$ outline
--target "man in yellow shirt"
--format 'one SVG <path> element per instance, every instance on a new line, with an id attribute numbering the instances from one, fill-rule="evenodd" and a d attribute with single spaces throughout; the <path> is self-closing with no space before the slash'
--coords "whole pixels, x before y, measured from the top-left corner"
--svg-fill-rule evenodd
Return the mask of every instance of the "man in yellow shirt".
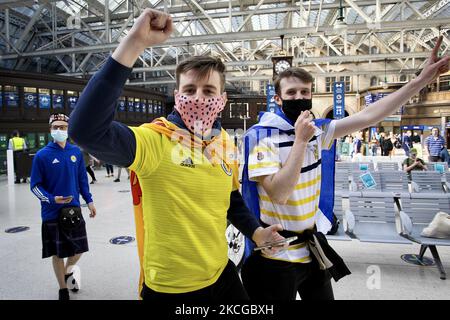
<path id="1" fill-rule="evenodd" d="M 24 138 L 20 137 L 20 134 L 18 130 L 14 130 L 12 134 L 12 138 L 9 140 L 8 147 L 9 150 L 13 150 L 14 156 L 14 170 L 16 175 L 15 184 L 19 184 L 21 178 L 23 183 L 26 183 L 27 178 L 23 172 L 23 168 L 19 168 L 19 165 L 21 165 L 21 161 L 19 160 L 23 155 L 23 151 L 27 149 L 27 147 L 26 142 Z"/>
<path id="2" fill-rule="evenodd" d="M 233 263 L 228 260 L 225 233 L 227 219 L 259 246 L 267 242 L 284 239 L 277 232 L 282 226 L 276 225 L 263 228 L 246 207 L 238 190 L 236 154 L 231 140 L 216 118 L 226 104 L 225 81 L 225 66 L 221 61 L 210 57 L 194 57 L 179 64 L 176 70 L 175 110 L 167 118 L 159 118 L 153 123 L 135 127 L 128 127 L 113 120 L 117 101 L 135 62 L 144 49 L 164 42 L 172 32 L 172 20 L 169 15 L 150 9 L 146 9 L 103 67 L 90 81 L 82 94 L 70 119 L 69 136 L 88 152 L 101 160 L 132 170 L 133 199 L 135 205 L 142 205 L 143 234 L 137 236 L 143 279 L 141 297 L 156 302 L 196 301 L 203 302 L 248 299 Z"/>

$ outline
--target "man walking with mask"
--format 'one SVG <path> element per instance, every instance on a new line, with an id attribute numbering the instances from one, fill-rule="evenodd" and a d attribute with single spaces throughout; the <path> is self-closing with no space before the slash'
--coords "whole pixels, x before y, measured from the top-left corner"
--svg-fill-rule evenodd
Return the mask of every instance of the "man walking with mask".
<path id="1" fill-rule="evenodd" d="M 266 112 L 260 118 L 260 122 L 247 132 L 245 146 L 245 155 L 248 160 L 244 167 L 243 178 L 243 195 L 247 205 L 264 224 L 282 224 L 284 231 L 280 232 L 284 237 L 297 236 L 298 240 L 292 243 L 287 250 L 275 254 L 265 253 L 253 253 L 244 264 L 242 271 L 243 282 L 251 298 L 265 300 L 295 300 L 297 292 L 304 299 L 334 299 L 329 271 L 336 281 L 348 273 L 342 262 L 327 246 L 326 240 L 320 241 L 331 227 L 330 212 L 322 212 L 322 201 L 333 197 L 333 193 L 323 196 L 325 185 L 322 180 L 332 172 L 334 164 L 323 164 L 322 150 L 329 150 L 335 139 L 374 125 L 396 111 L 414 95 L 439 75 L 449 70 L 449 56 L 439 58 L 437 54 L 443 38 L 439 37 L 428 61 L 419 76 L 395 92 L 353 115 L 339 120 L 310 120 L 309 115 L 312 104 L 312 75 L 300 68 L 290 68 L 280 73 L 274 83 L 276 94 L 275 98 L 281 109 L 274 113 Z M 312 235 L 328 250 L 325 256 L 336 261 L 333 267 L 327 266 L 326 260 L 311 243 Z"/>
<path id="2" fill-rule="evenodd" d="M 69 300 L 68 284 L 72 291 L 78 291 L 80 287 L 80 269 L 76 264 L 84 252 L 88 251 L 88 246 L 85 222 L 81 214 L 79 197 L 80 193 L 88 205 L 91 218 L 95 217 L 96 211 L 89 188 L 85 166 L 80 149 L 67 142 L 68 136 L 67 132 L 69 118 L 63 114 L 53 114 L 49 121 L 51 136 L 55 140 L 37 152 L 33 160 L 30 189 L 41 202 L 42 230 L 42 239 L 43 243 L 42 258 L 52 257 L 53 268 L 59 285 L 59 300 Z M 71 225 L 64 223 L 61 217 L 64 211 L 71 213 Z"/>
<path id="3" fill-rule="evenodd" d="M 155 302 L 170 302 L 191 301 L 204 302 L 248 299 L 233 263 L 228 260 L 225 233 L 227 218 L 258 245 L 283 238 L 276 231 L 281 229 L 279 225 L 262 228 L 245 206 L 238 190 L 236 154 L 232 147 L 233 143 L 218 121 L 217 116 L 223 109 L 226 102 L 225 83 L 225 66 L 221 61 L 210 57 L 194 57 L 179 64 L 176 69 L 175 111 L 167 118 L 160 118 L 152 123 L 136 127 L 128 127 L 113 120 L 117 101 L 135 62 L 144 49 L 164 42 L 172 32 L 172 19 L 169 15 L 146 8 L 101 70 L 91 79 L 81 96 L 71 118 L 71 137 L 90 153 L 99 159 L 116 165 L 130 168 L 133 196 L 136 212 L 138 247 L 141 265 L 140 293 L 143 299 Z"/>

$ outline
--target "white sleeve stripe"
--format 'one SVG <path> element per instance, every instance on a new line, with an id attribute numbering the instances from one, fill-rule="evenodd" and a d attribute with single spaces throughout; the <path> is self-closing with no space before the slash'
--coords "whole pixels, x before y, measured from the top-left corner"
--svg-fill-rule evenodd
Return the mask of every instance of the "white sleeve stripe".
<path id="1" fill-rule="evenodd" d="M 33 189 L 36 195 L 42 197 L 42 198 L 46 198 L 40 190 L 39 190 L 37 186 L 36 185 Z"/>
<path id="2" fill-rule="evenodd" d="M 49 201 L 49 199 L 43 195 L 41 191 L 37 188 L 37 186 L 32 189 L 34 190 L 32 190 L 35 195 L 42 201 L 50 202 Z"/>
<path id="3" fill-rule="evenodd" d="M 32 191 L 36 197 L 39 197 L 37 198 L 41 199 L 41 196 L 33 187 Z"/>

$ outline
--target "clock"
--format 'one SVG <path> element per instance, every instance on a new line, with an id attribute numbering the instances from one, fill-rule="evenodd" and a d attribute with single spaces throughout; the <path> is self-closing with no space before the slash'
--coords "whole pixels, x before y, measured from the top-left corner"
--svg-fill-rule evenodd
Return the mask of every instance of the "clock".
<path id="1" fill-rule="evenodd" d="M 274 78 L 282 72 L 291 67 L 292 65 L 292 61 L 293 57 L 291 56 L 278 56 L 276 57 L 272 57 L 273 67 L 273 78 Z"/>
<path id="2" fill-rule="evenodd" d="M 289 62 L 285 60 L 281 60 L 277 62 L 274 67 L 275 67 L 275 70 L 276 74 L 280 74 L 283 71 L 287 69 L 291 66 Z"/>

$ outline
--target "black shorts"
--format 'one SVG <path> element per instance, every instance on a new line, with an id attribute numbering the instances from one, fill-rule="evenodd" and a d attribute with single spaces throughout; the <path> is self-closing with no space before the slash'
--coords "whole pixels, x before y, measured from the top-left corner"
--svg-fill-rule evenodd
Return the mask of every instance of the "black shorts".
<path id="1" fill-rule="evenodd" d="M 63 230 L 59 225 L 57 220 L 44 221 L 42 224 L 42 243 L 43 247 L 42 252 L 42 259 L 56 255 L 60 258 L 65 258 L 89 251 L 85 223 L 83 218 L 81 224 L 77 229 L 70 231 Z"/>

